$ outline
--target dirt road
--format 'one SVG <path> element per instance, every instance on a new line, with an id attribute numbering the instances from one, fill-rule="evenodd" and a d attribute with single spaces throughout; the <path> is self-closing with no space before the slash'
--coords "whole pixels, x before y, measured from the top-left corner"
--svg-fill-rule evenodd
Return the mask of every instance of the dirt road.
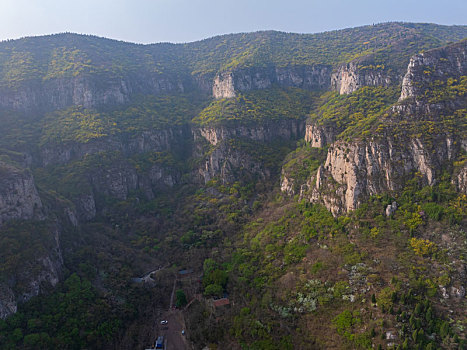
<path id="1" fill-rule="evenodd" d="M 176 275 L 174 282 L 170 299 L 169 307 L 168 311 L 164 313 L 156 326 L 156 337 L 162 335 L 165 339 L 166 350 L 190 350 L 191 348 L 186 338 L 187 335 L 182 335 L 182 330 L 186 330 L 186 326 L 184 322 L 184 318 L 181 310 L 174 309 L 174 302 L 177 279 Z M 167 325 L 161 325 L 160 322 L 162 320 L 166 320 L 168 321 Z"/>
<path id="2" fill-rule="evenodd" d="M 166 338 L 167 350 L 189 350 L 190 348 L 186 339 L 186 335 L 182 335 L 182 330 L 186 330 L 183 318 L 181 311 L 177 310 L 169 310 L 165 315 L 164 319 L 168 321 L 168 323 L 164 330 L 160 333 Z"/>

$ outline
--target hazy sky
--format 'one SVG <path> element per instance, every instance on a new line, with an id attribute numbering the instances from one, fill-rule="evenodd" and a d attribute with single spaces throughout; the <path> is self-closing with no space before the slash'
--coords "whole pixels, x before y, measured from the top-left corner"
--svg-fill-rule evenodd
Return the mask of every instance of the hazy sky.
<path id="1" fill-rule="evenodd" d="M 108 0 L 0 0 L 0 40 L 32 35 L 40 35 L 67 31 L 72 32 L 91 34 L 140 43 L 163 42 L 184 42 L 197 40 L 220 34 L 271 29 L 292 32 L 310 33 L 389 21 L 429 22 L 443 24 L 467 24 L 467 0 L 281 0 Z"/>

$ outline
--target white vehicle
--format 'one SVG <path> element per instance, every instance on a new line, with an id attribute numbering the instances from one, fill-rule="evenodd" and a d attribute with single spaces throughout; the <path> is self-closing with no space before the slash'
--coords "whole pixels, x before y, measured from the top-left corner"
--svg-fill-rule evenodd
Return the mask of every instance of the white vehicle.
<path id="1" fill-rule="evenodd" d="M 162 325 L 167 325 L 168 323 L 168 321 L 167 320 L 163 320 L 159 323 Z"/>

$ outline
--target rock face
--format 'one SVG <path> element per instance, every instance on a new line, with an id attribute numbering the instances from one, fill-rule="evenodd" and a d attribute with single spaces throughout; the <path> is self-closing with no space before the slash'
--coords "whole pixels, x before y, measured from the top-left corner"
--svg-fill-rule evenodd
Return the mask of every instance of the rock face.
<path id="1" fill-rule="evenodd" d="M 393 76 L 384 71 L 383 67 L 379 68 L 371 66 L 365 66 L 365 62 L 358 61 L 353 61 L 345 65 L 339 67 L 331 76 L 331 88 L 341 94 L 349 94 L 364 86 L 390 86 L 390 85 L 398 82 L 398 77 Z"/>
<path id="2" fill-rule="evenodd" d="M 447 133 L 441 132 L 430 136 L 431 140 L 425 141 L 421 138 L 413 137 L 410 133 L 398 135 L 397 139 L 389 133 L 367 140 L 356 140 L 352 142 L 334 141 L 335 136 L 332 131 L 310 123 L 306 128 L 305 140 L 313 147 L 321 147 L 331 144 L 324 164 L 320 166 L 314 178 L 315 182 L 310 181 L 302 185 L 307 187 L 306 196 L 310 201 L 323 203 L 335 216 L 355 209 L 369 196 L 386 192 L 393 192 L 401 190 L 407 180 L 418 174 L 425 185 L 433 185 L 443 170 L 448 168 L 466 146 L 466 141 L 454 131 Z M 460 43 L 415 56 L 411 59 L 402 89 L 401 98 L 416 97 L 391 108 L 395 120 L 421 120 L 428 119 L 437 121 L 443 113 L 452 113 L 457 108 L 465 108 L 465 99 L 455 99 L 443 104 L 430 104 L 422 99 L 431 82 L 456 78 L 467 73 L 467 41 Z M 467 166 L 455 173 L 453 181 L 459 191 L 465 193 L 467 189 Z M 289 193 L 293 187 L 288 181 L 282 181 L 283 191 Z M 349 92 L 348 88 L 359 87 L 353 83 L 344 88 L 335 85 L 341 93 Z M 377 79 L 363 82 L 367 84 L 385 84 L 390 82 Z M 396 208 L 391 206 L 387 211 L 387 215 L 391 215 Z M 356 66 L 348 65 L 345 69 L 355 70 Z"/>
<path id="3" fill-rule="evenodd" d="M 448 78 L 457 78 L 462 75 L 467 75 L 467 40 L 462 42 L 439 49 L 432 50 L 413 56 L 410 60 L 407 72 L 403 79 L 400 100 L 412 97 L 422 96 L 428 85 L 438 80 L 444 81 Z"/>
<path id="4" fill-rule="evenodd" d="M 269 169 L 265 168 L 263 164 L 246 153 L 239 150 L 233 149 L 225 143 L 221 143 L 216 149 L 207 156 L 197 171 L 197 176 L 201 181 L 201 183 L 206 183 L 216 177 L 220 179 L 223 184 L 233 183 L 241 177 L 244 178 L 250 178 L 254 177 L 258 179 L 263 180 L 269 177 L 270 173 Z"/>
<path id="5" fill-rule="evenodd" d="M 120 78 L 113 76 L 93 77 L 83 74 L 75 77 L 46 79 L 26 82 L 14 89 L 4 88 L 0 90 L 0 107 L 24 112 L 39 111 L 45 112 L 64 108 L 74 105 L 78 105 L 89 108 L 107 105 L 116 105 L 128 102 L 131 96 L 137 94 L 158 94 L 172 92 L 181 92 L 191 89 L 198 81 L 187 81 L 178 77 L 166 76 L 147 73 L 141 73 Z"/>
<path id="6" fill-rule="evenodd" d="M 327 127 L 319 125 L 313 123 L 306 125 L 305 137 L 305 141 L 311 145 L 311 147 L 315 147 L 320 148 L 324 147 L 329 144 L 333 143 L 335 139 L 335 128 L 331 127 Z"/>
<path id="7" fill-rule="evenodd" d="M 207 140 L 212 145 L 216 145 L 222 141 L 233 138 L 244 138 L 255 141 L 268 142 L 278 139 L 288 140 L 301 138 L 304 134 L 305 124 L 304 120 L 283 120 L 285 121 L 273 122 L 260 125 L 250 125 L 252 126 L 239 125 L 234 127 L 222 126 L 212 126 L 192 129 L 195 141 L 201 137 Z"/>
<path id="8" fill-rule="evenodd" d="M 234 73 L 228 72 L 217 75 L 214 80 L 212 91 L 213 96 L 217 99 L 224 98 L 232 98 L 236 96 L 233 74 Z"/>
<path id="9" fill-rule="evenodd" d="M 284 87 L 294 87 L 312 90 L 322 90 L 330 88 L 337 91 L 341 94 L 348 94 L 353 92 L 359 88 L 365 86 L 388 86 L 400 82 L 401 78 L 392 74 L 387 73 L 382 67 L 365 66 L 365 61 L 357 60 L 341 66 L 332 74 L 332 66 L 321 65 L 307 66 L 256 68 L 246 68 L 220 73 L 214 79 L 212 93 L 215 98 L 230 98 L 235 97 L 237 92 L 248 91 L 258 89 L 265 89 L 274 84 Z"/>
<path id="10" fill-rule="evenodd" d="M 29 171 L 17 168 L 0 161 L 0 225 L 6 221 L 14 219 L 38 219 L 43 217 L 41 200 L 37 192 L 32 175 Z"/>
<path id="11" fill-rule="evenodd" d="M 98 211 L 102 209 L 102 204 L 99 208 L 99 198 L 106 197 L 114 198 L 120 200 L 126 200 L 130 194 L 136 191 L 140 191 L 144 198 L 149 200 L 154 199 L 158 192 L 167 190 L 180 183 L 181 175 L 178 170 L 163 165 L 155 164 L 151 166 L 143 171 L 139 171 L 134 164 L 124 160 L 117 160 L 111 165 L 98 168 L 91 168 L 85 176 L 84 183 L 87 184 L 80 194 L 75 196 L 71 199 L 76 209 L 76 215 L 81 222 L 89 221 L 95 217 Z"/>
<path id="12" fill-rule="evenodd" d="M 324 65 L 316 65 L 312 66 L 301 66 L 256 68 L 246 68 L 218 74 L 214 79 L 213 88 L 212 92 L 215 99 L 235 97 L 236 92 L 248 91 L 258 89 L 265 89 L 274 84 L 284 87 L 294 87 L 312 90 L 319 90 L 329 88 L 331 71 L 331 67 Z"/>
<path id="13" fill-rule="evenodd" d="M 458 191 L 463 193 L 467 194 L 467 165 L 461 169 L 457 175 L 457 176 L 454 177 L 453 182 L 455 185 Z"/>
<path id="14" fill-rule="evenodd" d="M 5 285 L 1 284 L 0 285 L 0 319 L 4 319 L 10 315 L 16 313 L 17 311 L 17 305 L 16 301 L 15 296 L 12 290 Z"/>
<path id="15" fill-rule="evenodd" d="M 293 179 L 289 178 L 284 170 L 283 168 L 281 176 L 281 181 L 280 185 L 281 191 L 282 192 L 290 196 L 294 195 L 295 194 L 295 190 L 294 189 L 295 185 Z"/>
<path id="16" fill-rule="evenodd" d="M 94 218 L 96 214 L 96 205 L 93 192 L 89 193 L 83 193 L 76 197 L 72 199 L 76 207 L 78 219 L 81 221 L 88 221 Z"/>
<path id="17" fill-rule="evenodd" d="M 60 233 L 57 227 L 50 227 L 50 231 L 47 238 L 41 243 L 43 246 L 21 261 L 15 269 L 15 273 L 11 273 L 5 280 L 0 282 L 0 319 L 3 319 L 16 312 L 19 303 L 25 302 L 57 284 L 61 278 L 63 267 L 63 260 L 60 242 Z"/>
<path id="18" fill-rule="evenodd" d="M 325 164 L 319 168 L 316 183 L 310 200 L 321 202 L 335 215 L 358 208 L 362 201 L 372 195 L 400 190 L 408 178 L 417 172 L 421 174 L 422 180 L 425 184 L 430 185 L 434 184 L 437 175 L 443 167 L 446 161 L 450 161 L 459 150 L 452 149 L 453 141 L 446 135 L 439 135 L 436 142 L 437 146 L 435 151 L 418 139 L 407 140 L 406 142 L 399 142 L 390 137 L 366 142 L 346 143 L 338 142 L 330 146 Z"/>
<path id="19" fill-rule="evenodd" d="M 98 169 L 90 175 L 90 181 L 92 185 L 94 193 L 111 197 L 121 200 L 126 200 L 128 196 L 132 191 L 141 190 L 145 195 L 147 199 L 154 199 L 157 189 L 173 187 L 175 184 L 179 183 L 180 175 L 177 170 L 168 168 L 157 164 L 153 165 L 147 170 L 143 172 L 138 172 L 136 168 L 131 164 L 125 161 L 117 162 L 110 167 Z"/>
<path id="20" fill-rule="evenodd" d="M 38 295 L 43 289 L 58 284 L 63 265 L 63 261 L 59 239 L 59 231 L 56 227 L 50 229 L 49 237 L 43 245 L 43 249 L 38 249 L 17 263 L 8 259 L 9 252 L 5 252 L 9 266 L 14 263 L 14 273 L 7 274 L 6 278 L 0 278 L 0 318 L 5 318 L 17 311 L 17 304 L 28 300 L 32 297 Z M 33 177 L 29 170 L 22 169 L 0 161 L 0 230 L 7 226 L 10 220 L 45 220 L 45 210 L 35 186 Z M 18 252 L 10 252 L 15 255 Z M 29 231 L 35 228 L 28 228 Z M 14 240 L 15 236 L 10 238 Z"/>
<path id="21" fill-rule="evenodd" d="M 159 130 L 144 131 L 138 134 L 127 137 L 105 137 L 84 143 L 72 143 L 56 145 L 54 144 L 47 144 L 41 150 L 41 160 L 40 165 L 44 166 L 67 163 L 73 160 L 81 159 L 86 155 L 88 155 L 111 151 L 112 152 L 118 151 L 128 155 L 137 153 L 152 152 L 161 152 L 169 150 L 175 145 L 185 138 L 190 137 L 188 128 L 179 127 Z"/>
<path id="22" fill-rule="evenodd" d="M 219 177 L 223 183 L 231 183 L 242 176 L 264 179 L 270 177 L 270 170 L 264 167 L 263 163 L 244 151 L 231 145 L 229 141 L 242 140 L 264 143 L 280 140 L 284 141 L 295 140 L 303 137 L 305 125 L 304 121 L 300 120 L 284 120 L 286 121 L 274 122 L 261 125 L 254 125 L 250 126 L 240 125 L 234 127 L 218 126 L 206 127 L 193 129 L 193 135 L 195 143 L 208 142 L 210 146 L 214 148 L 204 159 L 196 172 L 195 176 L 199 178 L 203 184 L 215 177 Z"/>
<path id="23" fill-rule="evenodd" d="M 398 207 L 397 204 L 398 203 L 394 201 L 386 207 L 385 213 L 387 217 L 389 217 L 393 215 L 396 211 Z"/>

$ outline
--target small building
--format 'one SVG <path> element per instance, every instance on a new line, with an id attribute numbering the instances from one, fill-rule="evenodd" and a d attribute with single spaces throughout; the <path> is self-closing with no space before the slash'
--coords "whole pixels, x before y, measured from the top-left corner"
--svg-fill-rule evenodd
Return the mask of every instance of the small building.
<path id="1" fill-rule="evenodd" d="M 213 300 L 213 306 L 216 308 L 224 306 L 230 305 L 230 302 L 228 298 L 220 298 L 222 299 Z"/>

